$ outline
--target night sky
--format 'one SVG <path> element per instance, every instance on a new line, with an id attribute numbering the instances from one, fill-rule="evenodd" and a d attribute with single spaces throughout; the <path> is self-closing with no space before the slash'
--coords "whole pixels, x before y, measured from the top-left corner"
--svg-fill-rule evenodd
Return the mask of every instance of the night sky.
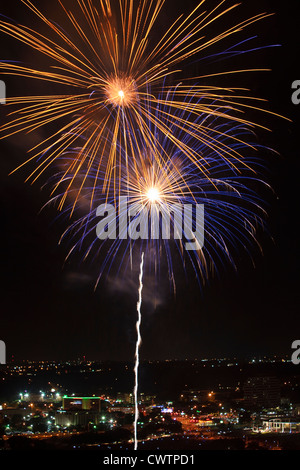
<path id="1" fill-rule="evenodd" d="M 183 276 L 178 276 L 176 298 L 171 294 L 167 282 L 163 278 L 156 287 L 151 277 L 145 285 L 144 292 L 141 359 L 222 357 L 235 356 L 240 358 L 263 355 L 290 354 L 292 342 L 300 337 L 299 298 L 299 159 L 298 144 L 300 116 L 300 106 L 293 105 L 291 99 L 291 85 L 294 80 L 300 80 L 299 61 L 300 53 L 300 6 L 298 0 L 278 1 L 246 0 L 239 9 L 244 17 L 253 12 L 276 12 L 275 16 L 257 24 L 250 32 L 246 30 L 241 37 L 258 34 L 258 44 L 282 44 L 275 47 L 252 53 L 246 59 L 239 56 L 217 64 L 218 70 L 251 66 L 271 68 L 271 72 L 248 76 L 253 94 L 269 100 L 269 109 L 290 118 L 293 122 L 269 117 L 265 122 L 274 132 L 260 135 L 263 145 L 271 145 L 280 155 L 262 155 L 268 169 L 268 178 L 276 193 L 268 198 L 269 211 L 268 232 L 259 234 L 265 255 L 254 252 L 255 268 L 242 253 L 237 257 L 238 273 L 228 265 L 201 290 L 191 275 L 187 284 Z M 1 309 L 0 338 L 6 342 L 8 361 L 13 355 L 16 360 L 60 360 L 82 358 L 100 360 L 131 360 L 134 353 L 138 271 L 119 279 L 102 279 L 95 292 L 94 286 L 99 268 L 96 261 L 92 264 L 81 264 L 79 255 L 64 263 L 68 248 L 68 241 L 58 246 L 59 238 L 66 226 L 66 221 L 57 219 L 57 211 L 53 206 L 39 211 L 49 198 L 48 189 L 41 189 L 41 181 L 31 185 L 23 182 L 27 175 L 26 169 L 7 176 L 23 160 L 30 143 L 31 136 L 19 135 L 0 142 L 1 161 Z M 31 60 L 30 51 L 1 36 L 1 59 Z M 1 8 L 1 13 L 33 26 L 35 19 L 18 0 L 13 0 Z M 32 90 L 28 80 L 1 76 L 6 83 L 8 97 Z M 191 0 L 166 2 L 161 21 L 166 21 L 169 15 L 168 4 L 172 5 L 172 16 L 197 3 Z M 192 66 L 203 70 L 210 70 L 211 64 L 203 61 Z M 37 3 L 48 9 L 57 2 L 44 1 Z M 1 120 L 5 120 L 5 106 L 0 105 Z"/>

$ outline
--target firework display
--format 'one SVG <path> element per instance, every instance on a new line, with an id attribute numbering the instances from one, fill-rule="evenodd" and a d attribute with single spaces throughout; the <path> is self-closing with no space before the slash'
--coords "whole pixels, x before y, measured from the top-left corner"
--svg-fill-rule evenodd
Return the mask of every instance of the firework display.
<path id="1" fill-rule="evenodd" d="M 185 69 L 190 63 L 206 56 L 216 59 L 220 53 L 214 51 L 226 44 L 225 54 L 235 56 L 238 49 L 228 43 L 253 24 L 268 17 L 269 13 L 261 13 L 226 27 L 227 19 L 238 5 L 226 0 L 213 3 L 201 0 L 191 12 L 181 15 L 162 30 L 159 18 L 167 4 L 164 0 L 78 0 L 70 5 L 62 0 L 57 2 L 64 22 L 60 25 L 29 0 L 21 0 L 36 18 L 37 30 L 4 18 L 0 19 L 0 31 L 18 41 L 43 57 L 44 64 L 39 67 L 8 60 L 0 62 L 0 74 L 35 80 L 49 88 L 49 93 L 6 98 L 7 118 L 0 128 L 0 138 L 7 138 L 20 133 L 30 134 L 42 128 L 44 137 L 28 150 L 30 155 L 13 171 L 26 170 L 26 181 L 34 183 L 46 175 L 46 187 L 50 189 L 49 204 L 55 204 L 61 217 L 69 223 L 61 237 L 70 247 L 66 258 L 79 251 L 83 259 L 93 258 L 98 267 L 96 286 L 101 278 L 113 269 L 119 274 L 139 264 L 139 289 L 135 376 L 135 449 L 137 448 L 138 378 L 143 278 L 144 270 L 149 269 L 158 279 L 162 263 L 166 266 L 167 277 L 172 290 L 176 291 L 175 264 L 179 261 L 185 271 L 187 263 L 201 287 L 225 262 L 235 266 L 235 255 L 242 248 L 251 258 L 254 247 L 261 249 L 256 232 L 265 226 L 266 210 L 262 193 L 270 188 L 264 177 L 263 148 L 256 136 L 256 130 L 267 130 L 265 122 L 254 122 L 251 114 L 273 113 L 264 109 L 263 100 L 252 96 L 249 90 L 235 86 L 216 86 L 214 77 L 235 77 L 259 70 L 243 67 L 217 73 L 187 76 Z M 222 31 L 218 35 L 212 34 L 212 25 L 221 25 Z"/>
<path id="2" fill-rule="evenodd" d="M 255 124 L 246 119 L 243 111 L 250 107 L 259 108 L 255 98 L 249 96 L 239 89 L 208 86 L 206 77 L 185 78 L 180 69 L 188 58 L 208 53 L 209 48 L 235 35 L 251 24 L 267 17 L 264 13 L 248 19 L 225 30 L 217 36 L 209 38 L 210 26 L 224 19 L 237 5 L 228 5 L 223 0 L 208 12 L 205 8 L 206 2 L 202 0 L 190 14 L 178 17 L 154 44 L 151 34 L 163 5 L 164 0 L 140 2 L 132 0 L 116 2 L 104 1 L 95 2 L 78 0 L 71 11 L 62 2 L 58 2 L 65 16 L 64 28 L 49 19 L 30 1 L 22 0 L 42 25 L 43 34 L 5 19 L 0 21 L 0 31 L 18 40 L 48 58 L 46 70 L 4 61 L 0 63 L 0 73 L 45 81 L 50 85 L 60 85 L 62 93 L 43 96 L 22 96 L 7 99 L 7 107 L 12 108 L 8 120 L 1 127 L 1 135 L 5 137 L 22 132 L 32 132 L 41 127 L 50 127 L 49 135 L 30 150 L 31 156 L 22 165 L 33 163 L 27 179 L 33 182 L 50 167 L 54 166 L 70 147 L 79 147 L 74 158 L 69 159 L 64 172 L 56 183 L 54 191 L 68 178 L 59 205 L 61 210 L 70 191 L 75 188 L 77 192 L 73 205 L 77 202 L 88 176 L 94 174 L 93 190 L 89 192 L 91 204 L 99 182 L 97 176 L 99 171 L 105 171 L 101 190 L 105 193 L 113 189 L 117 198 L 121 170 L 128 165 L 128 158 L 121 157 L 120 150 L 135 160 L 129 171 L 136 171 L 141 156 L 137 150 L 140 144 L 154 149 L 157 165 L 163 165 L 167 155 L 161 155 L 161 149 L 152 128 L 156 127 L 167 139 L 205 175 L 209 175 L 210 168 L 203 153 L 199 153 L 200 144 L 215 153 L 219 159 L 229 162 L 232 170 L 244 158 L 234 147 L 235 135 L 231 146 L 225 145 L 220 137 L 221 129 L 213 129 L 209 122 L 213 118 L 223 119 L 233 127 L 238 124 L 248 125 L 255 129 Z M 187 143 L 177 135 L 183 132 L 194 137 L 193 142 Z M 161 102 L 165 108 L 159 110 L 163 118 L 157 119 L 156 108 Z M 54 133 L 50 125 L 54 123 L 58 123 Z M 236 73 L 247 71 L 236 69 Z"/>
<path id="3" fill-rule="evenodd" d="M 160 130 L 152 125 L 157 144 L 155 147 L 136 143 L 132 148 L 133 153 L 122 157 L 129 163 L 120 169 L 119 192 L 120 197 L 116 202 L 114 191 L 102 193 L 105 171 L 91 170 L 88 175 L 78 173 L 79 180 L 85 179 L 85 185 L 79 198 L 76 189 L 70 192 L 70 197 L 61 214 L 64 219 L 73 210 L 73 219 L 62 236 L 62 240 L 69 240 L 70 245 L 69 256 L 85 247 L 82 254 L 84 258 L 102 256 L 103 262 L 99 270 L 98 279 L 114 265 L 118 264 L 118 272 L 126 270 L 130 259 L 123 254 L 129 251 L 136 245 L 140 252 L 144 250 L 148 266 L 158 273 L 159 258 L 164 257 L 167 265 L 170 282 L 175 290 L 175 279 L 173 269 L 173 256 L 175 251 L 184 265 L 184 259 L 188 257 L 201 284 L 205 283 L 210 274 L 218 269 L 219 258 L 234 263 L 234 254 L 237 247 L 243 246 L 251 257 L 251 247 L 256 246 L 260 249 L 256 236 L 256 231 L 264 226 L 266 211 L 257 189 L 267 187 L 261 176 L 259 147 L 251 133 L 240 124 L 233 127 L 215 118 L 208 125 L 206 117 L 199 117 L 199 126 L 204 119 L 208 131 L 215 135 L 215 145 L 224 146 L 228 150 L 238 154 L 246 148 L 251 158 L 246 159 L 247 169 L 244 161 L 237 162 L 235 158 L 224 160 L 204 143 L 195 141 L 194 137 L 183 131 L 177 134 L 186 146 L 194 148 L 196 153 L 202 154 L 207 166 L 210 170 L 208 176 L 200 171 Z M 184 214 L 184 207 L 196 205 L 205 207 L 205 243 L 203 247 L 196 247 L 191 251 L 186 249 L 186 240 L 193 238 L 190 233 L 197 222 L 195 209 L 190 215 Z M 96 233 L 100 217 L 105 215 L 105 203 L 112 208 L 113 232 L 110 237 L 105 230 L 98 238 Z M 161 223 L 157 234 L 153 234 L 153 224 L 159 216 L 170 225 L 163 234 Z M 165 106 L 160 104 L 155 112 L 159 121 L 163 121 Z M 49 182 L 51 189 L 62 176 L 58 172 Z M 138 224 L 143 226 L 133 235 L 134 229 L 138 223 L 137 217 L 141 217 Z M 92 208 L 90 208 L 90 192 L 94 192 Z M 73 198 L 77 198 L 78 206 L 74 209 Z M 59 194 L 50 201 L 55 202 L 61 198 Z M 171 133 L 176 128 L 175 124 L 169 128 Z M 96 191 L 94 187 L 95 178 L 98 182 Z M 70 150 L 70 159 L 74 158 L 72 154 L 75 150 Z M 98 209 L 102 204 L 103 210 L 101 215 Z M 235 172 L 231 168 L 231 164 L 235 164 Z"/>

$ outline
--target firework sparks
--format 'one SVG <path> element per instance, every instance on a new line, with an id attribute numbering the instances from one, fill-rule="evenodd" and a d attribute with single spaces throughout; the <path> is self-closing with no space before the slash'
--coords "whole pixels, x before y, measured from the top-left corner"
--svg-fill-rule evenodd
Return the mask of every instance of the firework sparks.
<path id="1" fill-rule="evenodd" d="M 139 414 L 138 407 L 138 392 L 139 384 L 138 380 L 139 362 L 139 351 L 141 343 L 141 323 L 142 319 L 141 312 L 142 300 L 143 278 L 144 253 L 142 253 L 141 258 L 140 266 L 139 283 L 139 291 L 138 289 L 139 297 L 137 307 L 138 319 L 136 323 L 137 339 L 136 343 L 135 360 L 135 365 L 134 369 L 135 377 L 134 398 L 135 402 L 135 408 L 134 429 L 134 450 L 137 450 L 138 445 L 137 434 L 137 426 Z"/>
<path id="2" fill-rule="evenodd" d="M 204 142 L 200 142 L 183 127 L 179 133 L 177 126 L 178 119 L 184 120 L 186 111 L 181 111 L 170 123 L 169 132 L 177 137 L 187 147 L 202 155 L 203 172 L 175 144 L 167 138 L 160 126 L 165 124 L 168 102 L 160 102 L 154 111 L 159 125 L 152 124 L 152 133 L 156 136 L 153 145 L 149 147 L 148 142 L 136 140 L 132 143 L 131 154 L 127 154 L 123 148 L 117 148 L 123 159 L 128 159 L 127 165 L 116 169 L 120 175 L 119 195 L 127 197 L 128 205 L 121 205 L 119 199 L 115 201 L 114 191 L 104 196 L 101 188 L 105 179 L 105 171 L 92 170 L 86 180 L 85 190 L 82 194 L 72 220 L 62 237 L 70 242 L 71 246 L 69 256 L 81 250 L 84 260 L 102 259 L 98 282 L 104 273 L 117 269 L 117 276 L 125 273 L 128 263 L 127 252 L 131 255 L 135 246 L 145 252 L 146 267 L 158 276 L 160 272 L 160 264 L 164 264 L 168 271 L 168 276 L 172 290 L 176 291 L 174 263 L 179 270 L 180 263 L 184 269 L 190 264 L 201 288 L 211 274 L 219 273 L 222 264 L 230 263 L 235 265 L 235 258 L 243 248 L 252 257 L 253 247 L 261 248 L 256 237 L 257 231 L 264 227 L 266 213 L 260 193 L 270 189 L 264 179 L 264 170 L 260 155 L 260 146 L 252 132 L 242 124 L 232 127 L 231 123 L 215 117 L 210 120 L 205 116 L 198 117 L 194 124 L 205 128 L 206 133 L 219 150 L 217 153 Z M 205 205 L 205 242 L 204 247 L 194 252 L 186 251 L 181 239 L 174 237 L 174 221 L 170 219 L 170 214 L 176 204 Z M 133 206 L 133 213 L 157 211 L 166 219 L 170 220 L 172 237 L 155 239 L 150 237 L 144 240 L 141 233 L 135 240 L 128 239 L 129 228 L 132 218 L 128 217 L 127 210 L 128 206 Z M 99 218 L 96 213 L 98 206 L 105 203 L 115 206 L 115 223 L 117 227 L 121 225 L 121 219 L 125 220 L 123 232 L 113 240 L 105 237 L 100 243 L 96 236 L 96 229 Z M 73 203 L 72 198 L 61 214 L 63 218 L 72 211 Z M 93 207 L 88 210 L 91 190 L 95 192 Z M 57 179 L 62 178 L 59 173 L 49 182 L 55 185 Z M 94 190 L 94 181 L 97 177 L 97 191 Z M 78 173 L 77 178 L 86 177 Z M 75 187 L 74 198 L 78 197 Z M 226 149 L 226 153 L 222 153 L 221 148 Z M 151 232 L 151 223 L 147 224 Z"/>
<path id="3" fill-rule="evenodd" d="M 119 149 L 124 148 L 125 154 L 133 155 L 132 148 L 136 140 L 142 138 L 148 146 L 155 146 L 156 138 L 151 129 L 154 123 L 167 138 L 204 173 L 205 167 L 202 154 L 187 145 L 175 135 L 183 129 L 208 147 L 226 156 L 227 150 L 220 140 L 217 146 L 215 140 L 205 127 L 196 123 L 198 116 L 223 117 L 234 125 L 239 123 L 256 126 L 242 117 L 243 109 L 256 108 L 251 97 L 240 94 L 238 89 L 203 85 L 198 84 L 205 77 L 198 77 L 191 83 L 181 77 L 179 63 L 236 34 L 252 24 L 270 15 L 265 13 L 259 14 L 227 29 L 216 36 L 206 37 L 204 32 L 238 6 L 226 6 L 226 0 L 220 1 L 218 5 L 210 11 L 204 11 L 205 0 L 200 1 L 191 13 L 177 18 L 160 38 L 155 40 L 153 30 L 164 4 L 164 0 L 145 0 L 138 2 L 131 0 L 121 0 L 112 6 L 111 0 L 101 0 L 96 4 L 89 0 L 76 0 L 71 11 L 59 0 L 66 22 L 64 29 L 46 16 L 29 0 L 21 0 L 38 19 L 43 28 L 43 33 L 4 19 L 0 21 L 0 31 L 14 38 L 47 58 L 50 67 L 44 70 L 26 66 L 13 62 L 0 62 L 0 73 L 25 77 L 59 85 L 65 92 L 60 94 L 7 98 L 7 105 L 12 108 L 9 120 L 0 128 L 1 136 L 6 137 L 21 132 L 32 132 L 41 127 L 49 129 L 49 136 L 30 149 L 32 156 L 21 165 L 31 162 L 34 166 L 26 179 L 34 183 L 49 167 L 54 166 L 71 146 L 81 147 L 74 158 L 69 160 L 63 173 L 53 189 L 53 194 L 61 194 L 59 209 L 63 208 L 70 193 L 76 188 L 77 197 L 73 199 L 73 207 L 77 204 L 89 175 L 94 174 L 94 183 L 89 195 L 91 208 L 98 183 L 97 173 L 103 169 L 105 173 L 101 189 L 107 195 L 113 187 L 116 198 L 120 189 L 118 183 L 120 174 L 116 169 L 128 165 L 128 159 L 122 160 Z M 164 122 L 158 121 L 154 110 L 159 102 L 168 102 Z M 170 76 L 179 84 L 171 91 Z M 174 123 L 174 119 L 182 110 L 186 113 Z M 176 126 L 173 133 L 169 132 L 170 125 Z M 53 133 L 52 126 L 57 123 L 58 127 Z M 239 156 L 233 152 L 231 156 L 239 160 Z M 77 183 L 81 173 L 81 184 Z M 60 192 L 63 184 L 65 193 Z"/>

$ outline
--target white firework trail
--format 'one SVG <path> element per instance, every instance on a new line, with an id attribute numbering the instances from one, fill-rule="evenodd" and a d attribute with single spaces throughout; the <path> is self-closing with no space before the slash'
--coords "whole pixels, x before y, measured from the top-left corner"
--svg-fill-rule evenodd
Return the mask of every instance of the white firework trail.
<path id="1" fill-rule="evenodd" d="M 134 450 L 137 450 L 138 445 L 137 434 L 137 424 L 139 415 L 138 408 L 138 380 L 139 358 L 139 350 L 141 343 L 141 335 L 140 330 L 142 317 L 141 316 L 142 295 L 143 283 L 142 284 L 143 276 L 144 252 L 142 253 L 141 258 L 139 280 L 139 297 L 137 305 L 138 321 L 137 319 L 136 326 L 137 336 L 135 358 L 135 365 L 134 369 L 135 375 L 135 383 L 134 392 L 135 408 L 134 431 Z"/>

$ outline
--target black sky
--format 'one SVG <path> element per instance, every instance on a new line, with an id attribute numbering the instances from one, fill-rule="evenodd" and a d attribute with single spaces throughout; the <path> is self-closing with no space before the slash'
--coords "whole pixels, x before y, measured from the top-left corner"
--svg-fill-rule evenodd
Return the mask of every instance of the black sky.
<path id="1" fill-rule="evenodd" d="M 249 54 L 249 63 L 271 68 L 272 72 L 254 76 L 251 82 L 253 94 L 269 99 L 269 109 L 293 119 L 292 123 L 270 117 L 267 123 L 274 131 L 271 135 L 262 134 L 262 138 L 279 152 L 281 156 L 267 157 L 270 181 L 277 195 L 269 200 L 269 230 L 274 240 L 267 234 L 261 234 L 264 256 L 255 255 L 256 268 L 241 256 L 238 274 L 229 266 L 201 292 L 191 278 L 187 286 L 183 279 L 179 278 L 176 298 L 172 297 L 163 282 L 155 293 L 152 283 L 145 287 L 142 358 L 149 359 L 238 356 L 242 357 L 267 354 L 289 354 L 292 342 L 300 336 L 299 304 L 299 152 L 298 148 L 300 107 L 291 103 L 291 85 L 294 80 L 300 80 L 299 59 L 300 6 L 298 1 L 242 1 L 242 14 L 262 11 L 275 12 L 275 16 L 255 26 L 261 44 L 282 44 L 277 47 Z M 25 156 L 28 140 L 22 137 L 1 141 L 1 259 L 2 265 L 0 338 L 6 342 L 8 358 L 14 355 L 15 360 L 32 359 L 36 360 L 71 359 L 85 356 L 89 359 L 132 359 L 135 337 L 135 321 L 137 293 L 132 279 L 101 282 L 97 290 L 93 290 L 97 266 L 81 265 L 76 258 L 65 264 L 67 244 L 57 245 L 65 223 L 55 221 L 58 212 L 51 207 L 39 212 L 49 194 L 38 185 L 23 184 L 26 174 L 22 171 L 10 176 L 7 175 Z M 25 50 L 2 37 L 0 59 L 16 58 L 29 61 L 30 56 Z M 33 25 L 32 17 L 16 0 L 12 0 L 9 5 L 1 6 L 1 13 Z M 26 80 L 2 77 L 6 81 L 8 97 L 29 86 Z M 190 9 L 196 3 L 191 0 L 183 2 L 172 3 L 172 14 Z M 167 0 L 162 22 L 169 17 Z M 1 107 L 1 120 L 5 119 L 5 107 Z M 39 4 L 52 5 L 56 2 L 45 2 Z"/>

